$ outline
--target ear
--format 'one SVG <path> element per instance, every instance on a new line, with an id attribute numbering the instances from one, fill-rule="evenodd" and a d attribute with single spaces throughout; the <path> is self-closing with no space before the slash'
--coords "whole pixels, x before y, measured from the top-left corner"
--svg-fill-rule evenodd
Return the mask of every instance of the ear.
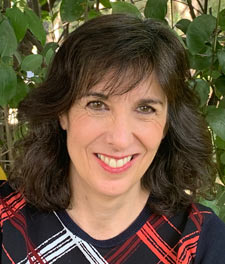
<path id="1" fill-rule="evenodd" d="M 62 113 L 64 114 L 60 114 L 59 117 L 59 121 L 60 125 L 63 130 L 67 130 L 68 126 L 68 118 L 67 113 Z"/>

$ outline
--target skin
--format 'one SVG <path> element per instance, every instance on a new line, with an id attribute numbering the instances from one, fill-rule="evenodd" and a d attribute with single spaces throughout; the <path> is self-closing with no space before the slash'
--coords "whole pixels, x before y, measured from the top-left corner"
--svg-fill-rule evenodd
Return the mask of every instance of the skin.
<path id="1" fill-rule="evenodd" d="M 72 191 L 71 209 L 67 211 L 71 218 L 85 231 L 94 238 L 99 239 L 106 239 L 114 237 L 127 228 L 137 217 L 145 205 L 149 195 L 149 192 L 141 187 L 141 179 L 154 158 L 161 142 L 165 134 L 165 129 L 167 118 L 167 99 L 153 73 L 149 79 L 142 81 L 137 87 L 125 94 L 118 96 L 111 96 L 107 97 L 105 92 L 102 91 L 105 83 L 105 80 L 92 88 L 88 96 L 84 97 L 74 104 L 67 113 L 60 115 L 60 123 L 62 128 L 67 131 L 67 146 L 71 161 L 70 168 L 70 179 Z M 123 157 L 132 155 L 133 159 L 121 169 L 113 169 L 103 163 L 96 155 L 100 154 L 111 157 L 117 160 Z"/>

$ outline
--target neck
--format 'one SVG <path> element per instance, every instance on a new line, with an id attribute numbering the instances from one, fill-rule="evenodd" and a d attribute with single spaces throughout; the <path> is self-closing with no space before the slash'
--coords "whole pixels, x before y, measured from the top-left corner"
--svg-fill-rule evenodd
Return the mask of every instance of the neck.
<path id="1" fill-rule="evenodd" d="M 70 216 L 82 230 L 89 234 L 92 238 L 100 240 L 104 240 L 112 238 L 119 234 L 132 224 L 141 212 L 146 204 L 149 194 L 150 193 L 144 190 L 140 187 L 125 194 L 115 197 L 104 196 L 93 193 L 86 190 L 86 192 L 80 192 L 74 191 L 74 195 L 71 201 L 71 209 L 66 210 Z M 77 191 L 81 188 L 76 188 Z"/>

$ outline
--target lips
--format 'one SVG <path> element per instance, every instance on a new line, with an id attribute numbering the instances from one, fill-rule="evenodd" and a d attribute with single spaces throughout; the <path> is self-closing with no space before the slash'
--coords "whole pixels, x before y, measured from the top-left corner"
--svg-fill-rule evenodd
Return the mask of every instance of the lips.
<path id="1" fill-rule="evenodd" d="M 123 158 L 114 158 L 107 156 L 106 156 L 102 154 L 97 154 L 97 157 L 107 165 L 112 168 L 120 168 L 124 166 L 128 163 L 129 163 L 133 156 L 131 155 L 127 156 Z"/>

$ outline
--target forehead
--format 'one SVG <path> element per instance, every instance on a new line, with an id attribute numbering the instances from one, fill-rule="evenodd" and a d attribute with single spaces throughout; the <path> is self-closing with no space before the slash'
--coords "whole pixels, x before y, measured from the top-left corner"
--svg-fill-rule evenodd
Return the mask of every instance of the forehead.
<path id="1" fill-rule="evenodd" d="M 130 86 L 130 82 L 129 78 L 128 80 L 124 78 L 119 84 L 113 85 L 113 83 L 111 79 L 110 80 L 110 75 L 105 76 L 102 81 L 101 81 L 97 84 L 91 88 L 88 94 L 101 94 L 107 97 L 107 98 L 111 97 L 122 96 L 127 98 L 131 98 L 133 99 L 141 97 L 147 97 L 160 98 L 164 103 L 167 99 L 166 100 L 166 95 L 160 85 L 156 75 L 153 71 L 149 76 L 140 81 L 135 85 Z"/>

